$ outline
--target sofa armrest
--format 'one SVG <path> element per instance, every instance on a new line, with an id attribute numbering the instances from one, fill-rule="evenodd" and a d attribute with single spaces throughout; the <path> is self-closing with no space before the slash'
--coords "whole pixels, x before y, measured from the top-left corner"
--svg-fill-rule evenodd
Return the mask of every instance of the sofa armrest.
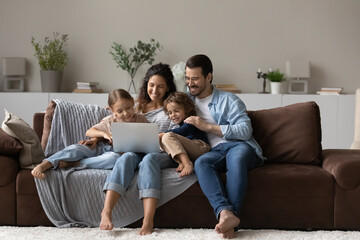
<path id="1" fill-rule="evenodd" d="M 340 149 L 328 149 L 323 151 L 323 163 L 322 167 L 328 172 L 333 175 L 337 183 L 341 188 L 349 190 L 357 187 L 360 183 L 360 150 Z"/>

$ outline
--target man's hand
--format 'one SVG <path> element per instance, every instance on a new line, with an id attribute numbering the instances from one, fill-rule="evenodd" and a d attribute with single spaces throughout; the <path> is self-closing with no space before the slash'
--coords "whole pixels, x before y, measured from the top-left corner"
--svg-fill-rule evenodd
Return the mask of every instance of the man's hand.
<path id="1" fill-rule="evenodd" d="M 84 145 L 90 148 L 90 149 L 94 149 L 97 145 L 97 144 L 99 141 L 99 139 L 97 138 L 92 138 L 88 140 L 83 140 L 79 141 L 78 145 L 79 144 Z"/>
<path id="2" fill-rule="evenodd" d="M 223 137 L 220 126 L 218 125 L 208 123 L 198 116 L 190 116 L 184 120 L 185 123 L 190 124 L 194 126 L 202 131 L 209 133 L 212 133 L 220 137 Z"/>
<path id="3" fill-rule="evenodd" d="M 190 116 L 184 120 L 185 123 L 193 125 L 197 128 L 205 132 L 209 131 L 209 124 L 203 120 L 203 119 L 198 116 Z"/>

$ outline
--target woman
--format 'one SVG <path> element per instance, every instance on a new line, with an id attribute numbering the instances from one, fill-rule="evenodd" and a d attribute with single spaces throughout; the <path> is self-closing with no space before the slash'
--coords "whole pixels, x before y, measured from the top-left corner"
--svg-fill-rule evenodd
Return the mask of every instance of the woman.
<path id="1" fill-rule="evenodd" d="M 112 211 L 118 199 L 124 194 L 130 183 L 135 173 L 135 171 L 139 169 L 138 179 L 139 197 L 143 200 L 144 214 L 143 224 L 138 234 L 145 235 L 152 233 L 154 224 L 153 221 L 158 200 L 160 198 L 161 178 L 161 168 L 174 167 L 174 163 L 171 158 L 166 152 L 142 154 L 129 152 L 122 155 L 117 161 L 113 169 L 107 178 L 103 189 L 106 193 L 104 205 L 101 215 L 100 229 L 107 230 L 111 230 L 114 226 L 112 220 Z M 143 113 L 149 122 L 154 122 L 158 124 L 159 132 L 165 132 L 170 129 L 170 120 L 163 110 L 164 100 L 168 97 L 170 93 L 176 92 L 176 88 L 171 70 L 169 65 L 159 63 L 149 68 L 144 79 L 137 101 L 137 108 L 138 112 Z"/>

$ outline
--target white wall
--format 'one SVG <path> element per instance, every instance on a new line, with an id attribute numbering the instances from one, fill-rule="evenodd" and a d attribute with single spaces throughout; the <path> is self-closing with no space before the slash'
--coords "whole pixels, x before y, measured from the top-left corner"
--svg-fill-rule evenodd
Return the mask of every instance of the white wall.
<path id="1" fill-rule="evenodd" d="M 345 92 L 354 93 L 356 88 L 360 87 L 359 69 L 360 61 L 360 13 L 360 0 L 354 0 L 192 0 L 30 0 L 0 0 L 0 57 L 25 57 L 27 61 L 26 91 L 41 91 L 39 68 L 30 42 L 33 35 L 39 41 L 56 31 L 69 34 L 67 50 L 69 57 L 69 62 L 64 74 L 63 91 L 72 91 L 77 81 L 101 81 L 100 87 L 107 91 L 117 87 L 127 88 L 129 81 L 127 73 L 117 67 L 109 52 L 111 44 L 115 41 L 129 47 L 134 45 L 139 40 L 147 41 L 151 38 L 158 40 L 163 46 L 163 50 L 157 55 L 156 60 L 173 65 L 180 61 L 185 61 L 191 56 L 198 53 L 205 53 L 212 59 L 214 66 L 215 83 L 234 83 L 244 92 L 259 92 L 262 88 L 262 81 L 256 78 L 256 71 L 259 67 L 266 70 L 270 67 L 285 71 L 285 60 L 290 58 L 311 59 L 312 65 L 309 92 L 314 93 L 321 87 L 343 87 Z M 144 66 L 137 74 L 137 82 L 143 77 L 148 66 Z"/>

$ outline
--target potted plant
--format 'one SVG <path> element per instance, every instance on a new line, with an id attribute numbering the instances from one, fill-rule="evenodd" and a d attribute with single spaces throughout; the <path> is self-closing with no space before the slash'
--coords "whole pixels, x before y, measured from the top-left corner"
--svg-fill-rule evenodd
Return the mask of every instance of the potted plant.
<path id="1" fill-rule="evenodd" d="M 112 55 L 117 64 L 117 66 L 128 72 L 131 78 L 131 81 L 128 89 L 129 93 L 132 85 L 135 93 L 136 93 L 136 89 L 134 81 L 134 78 L 138 69 L 142 65 L 146 62 L 150 65 L 154 62 L 154 58 L 157 50 L 161 50 L 162 46 L 157 42 L 155 42 L 155 39 L 151 39 L 149 43 L 145 43 L 139 40 L 135 46 L 131 48 L 127 51 L 124 46 L 115 42 L 112 45 L 109 53 Z"/>
<path id="2" fill-rule="evenodd" d="M 274 71 L 273 71 L 270 69 L 267 74 L 267 78 L 270 82 L 271 86 L 271 93 L 274 94 L 279 94 L 281 93 L 281 89 L 282 83 L 284 79 L 284 74 L 279 71 L 281 70 L 278 69 Z"/>
<path id="3" fill-rule="evenodd" d="M 63 33 L 60 37 L 60 34 L 56 32 L 53 33 L 53 38 L 45 37 L 44 44 L 43 46 L 38 42 L 36 42 L 33 36 L 31 42 L 35 50 L 34 56 L 36 56 L 41 70 L 40 70 L 42 90 L 44 92 L 59 92 L 61 88 L 62 77 L 63 75 L 63 71 L 67 63 L 67 55 L 64 48 L 68 39 L 68 35 Z"/>

